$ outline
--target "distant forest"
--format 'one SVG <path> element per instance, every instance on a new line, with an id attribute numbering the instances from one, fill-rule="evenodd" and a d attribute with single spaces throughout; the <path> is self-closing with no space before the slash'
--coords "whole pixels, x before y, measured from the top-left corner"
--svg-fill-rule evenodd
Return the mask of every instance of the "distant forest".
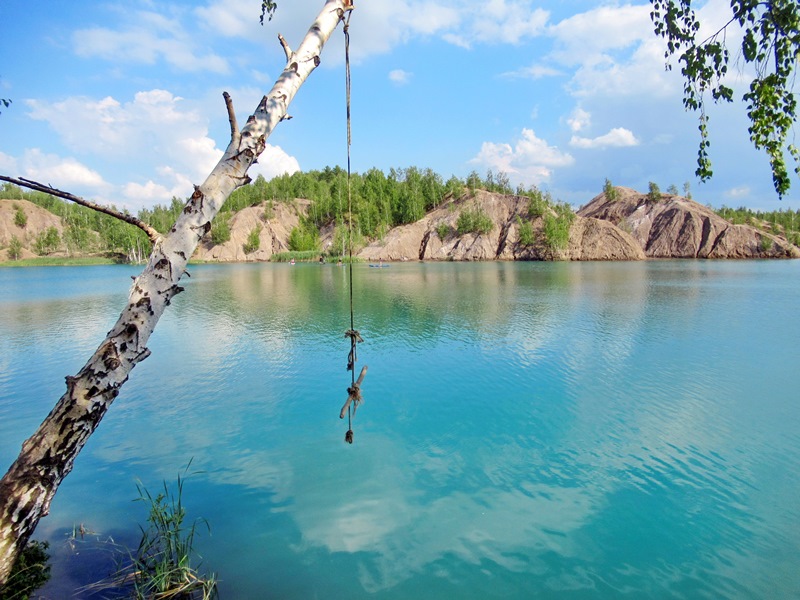
<path id="1" fill-rule="evenodd" d="M 387 174 L 377 168 L 351 175 L 350 184 L 354 237 L 373 239 L 380 238 L 392 227 L 415 221 L 450 198 L 480 189 L 493 192 L 526 196 L 536 205 L 549 204 L 561 215 L 571 210 L 568 205 L 554 200 L 536 187 L 512 189 L 507 174 L 488 171 L 484 178 L 474 171 L 464 180 L 453 176 L 447 180 L 430 169 L 413 167 L 392 169 Z M 269 218 L 275 203 L 290 203 L 299 198 L 311 200 L 307 217 L 293 233 L 290 242 L 298 250 L 312 248 L 322 226 L 333 224 L 342 232 L 348 220 L 348 188 L 346 171 L 339 166 L 276 177 L 268 181 L 260 175 L 251 183 L 234 191 L 212 224 L 212 240 L 216 243 L 224 242 L 230 235 L 228 223 L 232 214 L 246 207 L 265 204 L 265 217 Z M 114 252 L 139 260 L 149 254 L 150 242 L 139 229 L 111 217 L 44 193 L 25 191 L 14 185 L 6 183 L 0 187 L 0 199 L 25 199 L 44 208 L 63 219 L 65 226 L 63 238 L 57 246 L 72 254 L 96 252 Z M 773 233 L 785 235 L 790 242 L 800 245 L 800 211 L 784 210 L 768 212 L 753 211 L 745 207 L 733 208 L 723 207 L 714 211 L 734 224 L 748 224 Z M 169 205 L 140 210 L 137 216 L 163 234 L 167 232 L 185 205 L 185 199 L 173 198 Z"/>

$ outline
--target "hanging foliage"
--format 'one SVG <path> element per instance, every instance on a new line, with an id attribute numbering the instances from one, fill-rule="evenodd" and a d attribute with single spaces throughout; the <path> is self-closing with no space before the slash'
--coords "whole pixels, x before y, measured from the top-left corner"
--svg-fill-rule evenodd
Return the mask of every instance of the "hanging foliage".
<path id="1" fill-rule="evenodd" d="M 754 76 L 742 98 L 750 121 L 750 138 L 756 149 L 766 152 L 771 166 L 774 187 L 779 196 L 786 194 L 792 185 L 785 155 L 790 154 L 795 162 L 794 172 L 800 177 L 800 150 L 789 142 L 792 129 L 797 120 L 797 100 L 794 92 L 796 71 L 800 54 L 800 4 L 795 0 L 775 0 L 768 2 L 753 0 L 731 0 L 732 17 L 715 32 L 700 40 L 701 24 L 690 0 L 650 0 L 654 10 L 650 13 L 657 34 L 667 40 L 666 60 L 676 55 L 684 78 L 684 107 L 699 113 L 700 140 L 696 174 L 703 182 L 713 175 L 708 151 L 710 144 L 706 101 L 709 93 L 714 102 L 733 102 L 735 92 L 726 79 L 733 54 L 735 63 L 740 60 L 754 71 Z M 732 52 L 728 47 L 728 38 L 735 28 L 741 30 L 741 45 Z"/>

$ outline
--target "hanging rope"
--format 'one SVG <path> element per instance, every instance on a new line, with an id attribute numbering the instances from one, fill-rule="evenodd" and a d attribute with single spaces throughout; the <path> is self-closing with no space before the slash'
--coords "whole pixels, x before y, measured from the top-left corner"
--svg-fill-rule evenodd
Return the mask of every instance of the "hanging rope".
<path id="1" fill-rule="evenodd" d="M 349 47 L 349 21 L 352 13 L 348 9 L 343 28 L 345 43 L 346 82 L 347 161 L 348 228 L 349 280 L 350 320 L 350 329 L 345 332 L 345 337 L 350 339 L 350 350 L 347 361 L 347 370 L 351 372 L 351 384 L 348 388 L 348 398 L 340 412 L 340 418 L 344 418 L 346 411 L 348 416 L 348 430 L 345 436 L 345 442 L 352 444 L 353 440 L 352 420 L 355 415 L 357 408 L 363 400 L 361 395 L 360 388 L 367 371 L 367 366 L 363 367 L 357 381 L 355 377 L 355 367 L 357 360 L 357 344 L 363 342 L 361 335 L 355 328 L 354 321 L 353 264 L 352 248 L 353 244 L 351 179 L 351 81 Z"/>

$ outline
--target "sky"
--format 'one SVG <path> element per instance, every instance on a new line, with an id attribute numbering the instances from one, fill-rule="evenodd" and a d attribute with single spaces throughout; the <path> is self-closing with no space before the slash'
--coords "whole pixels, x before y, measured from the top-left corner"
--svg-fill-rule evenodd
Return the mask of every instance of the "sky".
<path id="1" fill-rule="evenodd" d="M 513 185 L 536 186 L 579 208 L 601 192 L 605 179 L 646 193 L 651 181 L 663 190 L 688 183 L 694 199 L 704 204 L 767 210 L 800 209 L 800 180 L 794 177 L 792 191 L 781 201 L 774 192 L 767 157 L 751 147 L 743 104 L 709 106 L 713 180 L 702 184 L 695 177 L 699 117 L 683 109 L 680 70 L 665 70 L 665 42 L 653 34 L 649 2 L 490 0 L 359 0 L 351 17 L 352 101 L 352 170 L 428 167 L 444 176 L 505 171 Z M 229 126 L 222 91 L 230 92 L 241 124 L 286 66 L 278 32 L 295 48 L 323 6 L 324 0 L 279 0 L 275 19 L 261 27 L 259 0 L 131 0 L 125 2 L 42 0 L 0 0 L 0 98 L 12 99 L 10 107 L 0 109 L 0 174 L 39 180 L 81 196 L 134 211 L 188 195 L 212 170 L 229 140 Z M 250 177 L 346 165 L 344 37 L 339 27 L 323 51 L 322 62 L 299 91 L 288 111 L 294 118 L 277 126 Z M 704 31 L 713 32 L 730 18 L 730 0 L 710 0 L 697 4 Z M 740 99 L 749 75 L 742 67 L 731 69 L 728 81 Z"/>

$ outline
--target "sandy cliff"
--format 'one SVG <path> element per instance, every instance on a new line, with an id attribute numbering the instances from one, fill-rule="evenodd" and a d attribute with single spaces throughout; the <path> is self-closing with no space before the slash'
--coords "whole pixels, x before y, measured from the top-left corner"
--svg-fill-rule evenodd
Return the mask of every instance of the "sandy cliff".
<path id="1" fill-rule="evenodd" d="M 629 231 L 648 257 L 658 258 L 800 258 L 800 250 L 783 238 L 747 225 L 734 225 L 716 214 L 709 208 L 684 197 L 663 194 L 658 202 L 650 201 L 647 195 L 628 188 L 616 187 L 617 198 L 611 200 L 601 193 L 578 211 L 578 215 L 606 220 L 624 230 Z"/>
<path id="2" fill-rule="evenodd" d="M 542 217 L 531 220 L 535 242 L 527 246 L 520 243 L 518 217 L 526 221 L 530 200 L 525 197 L 490 193 L 478 190 L 474 197 L 468 196 L 449 201 L 414 223 L 393 228 L 383 239 L 374 242 L 359 252 L 358 257 L 371 261 L 422 260 L 453 260 L 457 261 L 496 260 L 637 260 L 645 258 L 644 253 L 632 237 L 609 223 L 591 218 L 576 218 L 571 226 L 569 247 L 560 251 L 553 251 L 544 242 Z M 460 236 L 457 232 L 457 220 L 462 211 L 479 207 L 495 224 L 487 234 L 467 233 Z M 439 235 L 446 230 L 445 236 Z"/>
<path id="3" fill-rule="evenodd" d="M 579 210 L 570 226 L 568 246 L 556 250 L 545 242 L 543 217 L 528 217 L 529 198 L 481 191 L 448 200 L 416 222 L 393 228 L 380 240 L 374 241 L 357 253 L 358 258 L 369 261 L 452 260 L 457 261 L 506 260 L 641 260 L 647 258 L 800 258 L 800 250 L 784 238 L 747 225 L 733 225 L 706 207 L 683 197 L 664 194 L 657 203 L 634 190 L 619 187 L 614 201 L 601 194 Z M 268 261 L 274 253 L 288 251 L 289 236 L 309 207 L 308 200 L 296 200 L 290 203 L 261 204 L 238 211 L 230 218 L 231 238 L 225 244 L 214 245 L 208 234 L 193 256 L 196 260 L 221 262 Z M 37 235 L 52 226 L 62 235 L 64 228 L 60 218 L 25 200 L 0 200 L 0 260 L 5 260 L 11 236 L 15 236 L 23 242 L 23 257 L 33 256 L 30 250 Z M 489 232 L 458 234 L 457 229 L 459 215 L 466 210 L 480 211 L 492 221 Z M 259 249 L 246 254 L 244 248 L 250 232 L 260 227 Z M 520 222 L 530 223 L 532 243 L 523 244 L 520 240 Z M 322 230 L 322 248 L 329 250 L 333 234 L 332 226 Z M 26 227 L 20 227 L 13 222 L 17 206 L 27 215 Z"/>

